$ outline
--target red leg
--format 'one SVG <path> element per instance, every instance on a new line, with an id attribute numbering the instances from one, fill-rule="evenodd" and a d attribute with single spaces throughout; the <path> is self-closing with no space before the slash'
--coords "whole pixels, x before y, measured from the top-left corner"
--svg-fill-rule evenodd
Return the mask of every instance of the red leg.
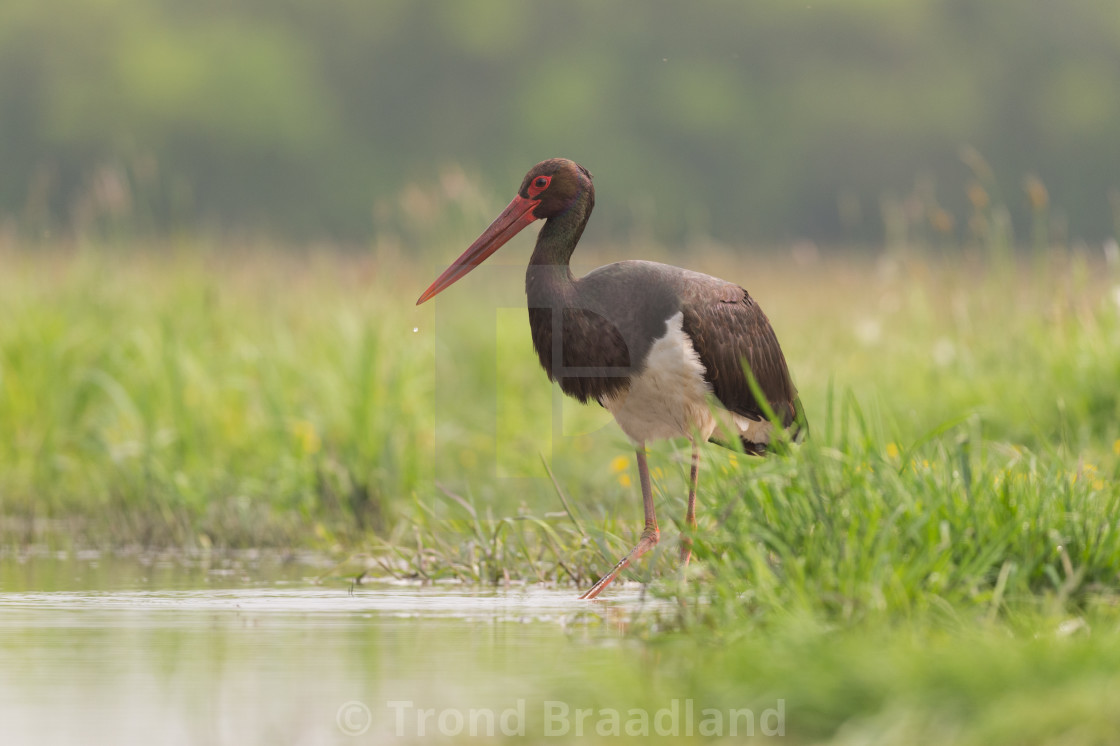
<path id="1" fill-rule="evenodd" d="M 645 527 L 638 543 L 628 554 L 619 561 L 609 573 L 601 578 L 579 598 L 588 600 L 593 599 L 611 583 L 623 569 L 657 544 L 659 539 L 659 531 L 656 519 L 645 448 L 644 444 L 637 449 L 637 461 L 644 505 Z"/>

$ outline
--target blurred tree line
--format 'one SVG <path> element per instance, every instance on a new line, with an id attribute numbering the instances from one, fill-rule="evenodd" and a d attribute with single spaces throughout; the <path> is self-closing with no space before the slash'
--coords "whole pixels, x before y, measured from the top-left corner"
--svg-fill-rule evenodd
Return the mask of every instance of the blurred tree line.
<path id="1" fill-rule="evenodd" d="M 1020 236 L 1031 228 L 1042 203 L 1068 235 L 1096 240 L 1116 232 L 1120 179 L 1120 13 L 1114 0 L 917 0 L 628 2 L 488 0 L 461 2 L 427 0 L 6 0 L 0 6 L 0 221 L 32 234 L 108 227 L 157 232 L 218 228 L 304 239 L 364 240 L 396 229 L 396 205 L 411 186 L 438 183 L 450 164 L 482 182 L 486 195 L 508 196 L 530 164 L 555 154 L 576 158 L 596 174 L 601 212 L 593 224 L 600 235 L 650 232 L 663 239 L 707 235 L 727 240 L 877 240 L 894 211 L 937 234 L 965 236 L 970 212 L 998 202 Z"/>

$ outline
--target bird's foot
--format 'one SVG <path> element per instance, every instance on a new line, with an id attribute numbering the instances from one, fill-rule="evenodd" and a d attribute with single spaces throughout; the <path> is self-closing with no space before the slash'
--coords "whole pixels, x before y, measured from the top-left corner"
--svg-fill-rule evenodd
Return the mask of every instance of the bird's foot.
<path id="1" fill-rule="evenodd" d="M 610 572 L 602 577 L 587 591 L 578 598 L 582 600 L 591 600 L 600 594 L 618 575 L 625 568 L 634 560 L 638 559 L 641 555 L 653 548 L 659 542 L 659 530 L 655 526 L 646 528 L 636 546 L 614 566 Z"/>

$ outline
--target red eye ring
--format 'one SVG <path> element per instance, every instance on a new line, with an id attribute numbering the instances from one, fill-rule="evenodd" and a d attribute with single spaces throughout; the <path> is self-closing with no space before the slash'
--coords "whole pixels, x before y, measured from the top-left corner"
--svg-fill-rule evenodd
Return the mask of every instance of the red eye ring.
<path id="1" fill-rule="evenodd" d="M 535 178 L 530 184 L 528 188 L 528 193 L 531 198 L 535 198 L 549 187 L 552 177 L 543 175 Z"/>

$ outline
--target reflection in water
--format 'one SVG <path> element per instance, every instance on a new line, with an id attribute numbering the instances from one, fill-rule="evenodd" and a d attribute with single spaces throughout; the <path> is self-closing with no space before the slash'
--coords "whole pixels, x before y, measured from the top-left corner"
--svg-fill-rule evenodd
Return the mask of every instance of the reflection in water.
<path id="1" fill-rule="evenodd" d="M 452 732 L 463 717 L 462 736 L 468 736 L 472 710 L 482 718 L 476 725 L 487 730 L 486 711 L 494 712 L 496 733 L 501 736 L 501 713 L 511 725 L 520 705 L 532 734 L 540 703 L 573 695 L 596 666 L 618 666 L 627 654 L 616 631 L 630 615 L 651 611 L 639 590 L 622 590 L 600 605 L 577 601 L 575 590 L 528 587 L 499 590 L 446 586 L 313 584 L 299 575 L 316 576 L 316 567 L 243 563 L 235 568 L 157 568 L 97 558 L 83 562 L 31 559 L 22 564 L 5 557 L 0 575 L 0 713 L 5 743 L 208 744 L 307 744 L 409 742 L 441 733 L 440 714 Z M 423 709 L 433 709 L 431 722 L 419 723 Z M 102 587 L 92 590 L 75 589 L 81 583 Z"/>

